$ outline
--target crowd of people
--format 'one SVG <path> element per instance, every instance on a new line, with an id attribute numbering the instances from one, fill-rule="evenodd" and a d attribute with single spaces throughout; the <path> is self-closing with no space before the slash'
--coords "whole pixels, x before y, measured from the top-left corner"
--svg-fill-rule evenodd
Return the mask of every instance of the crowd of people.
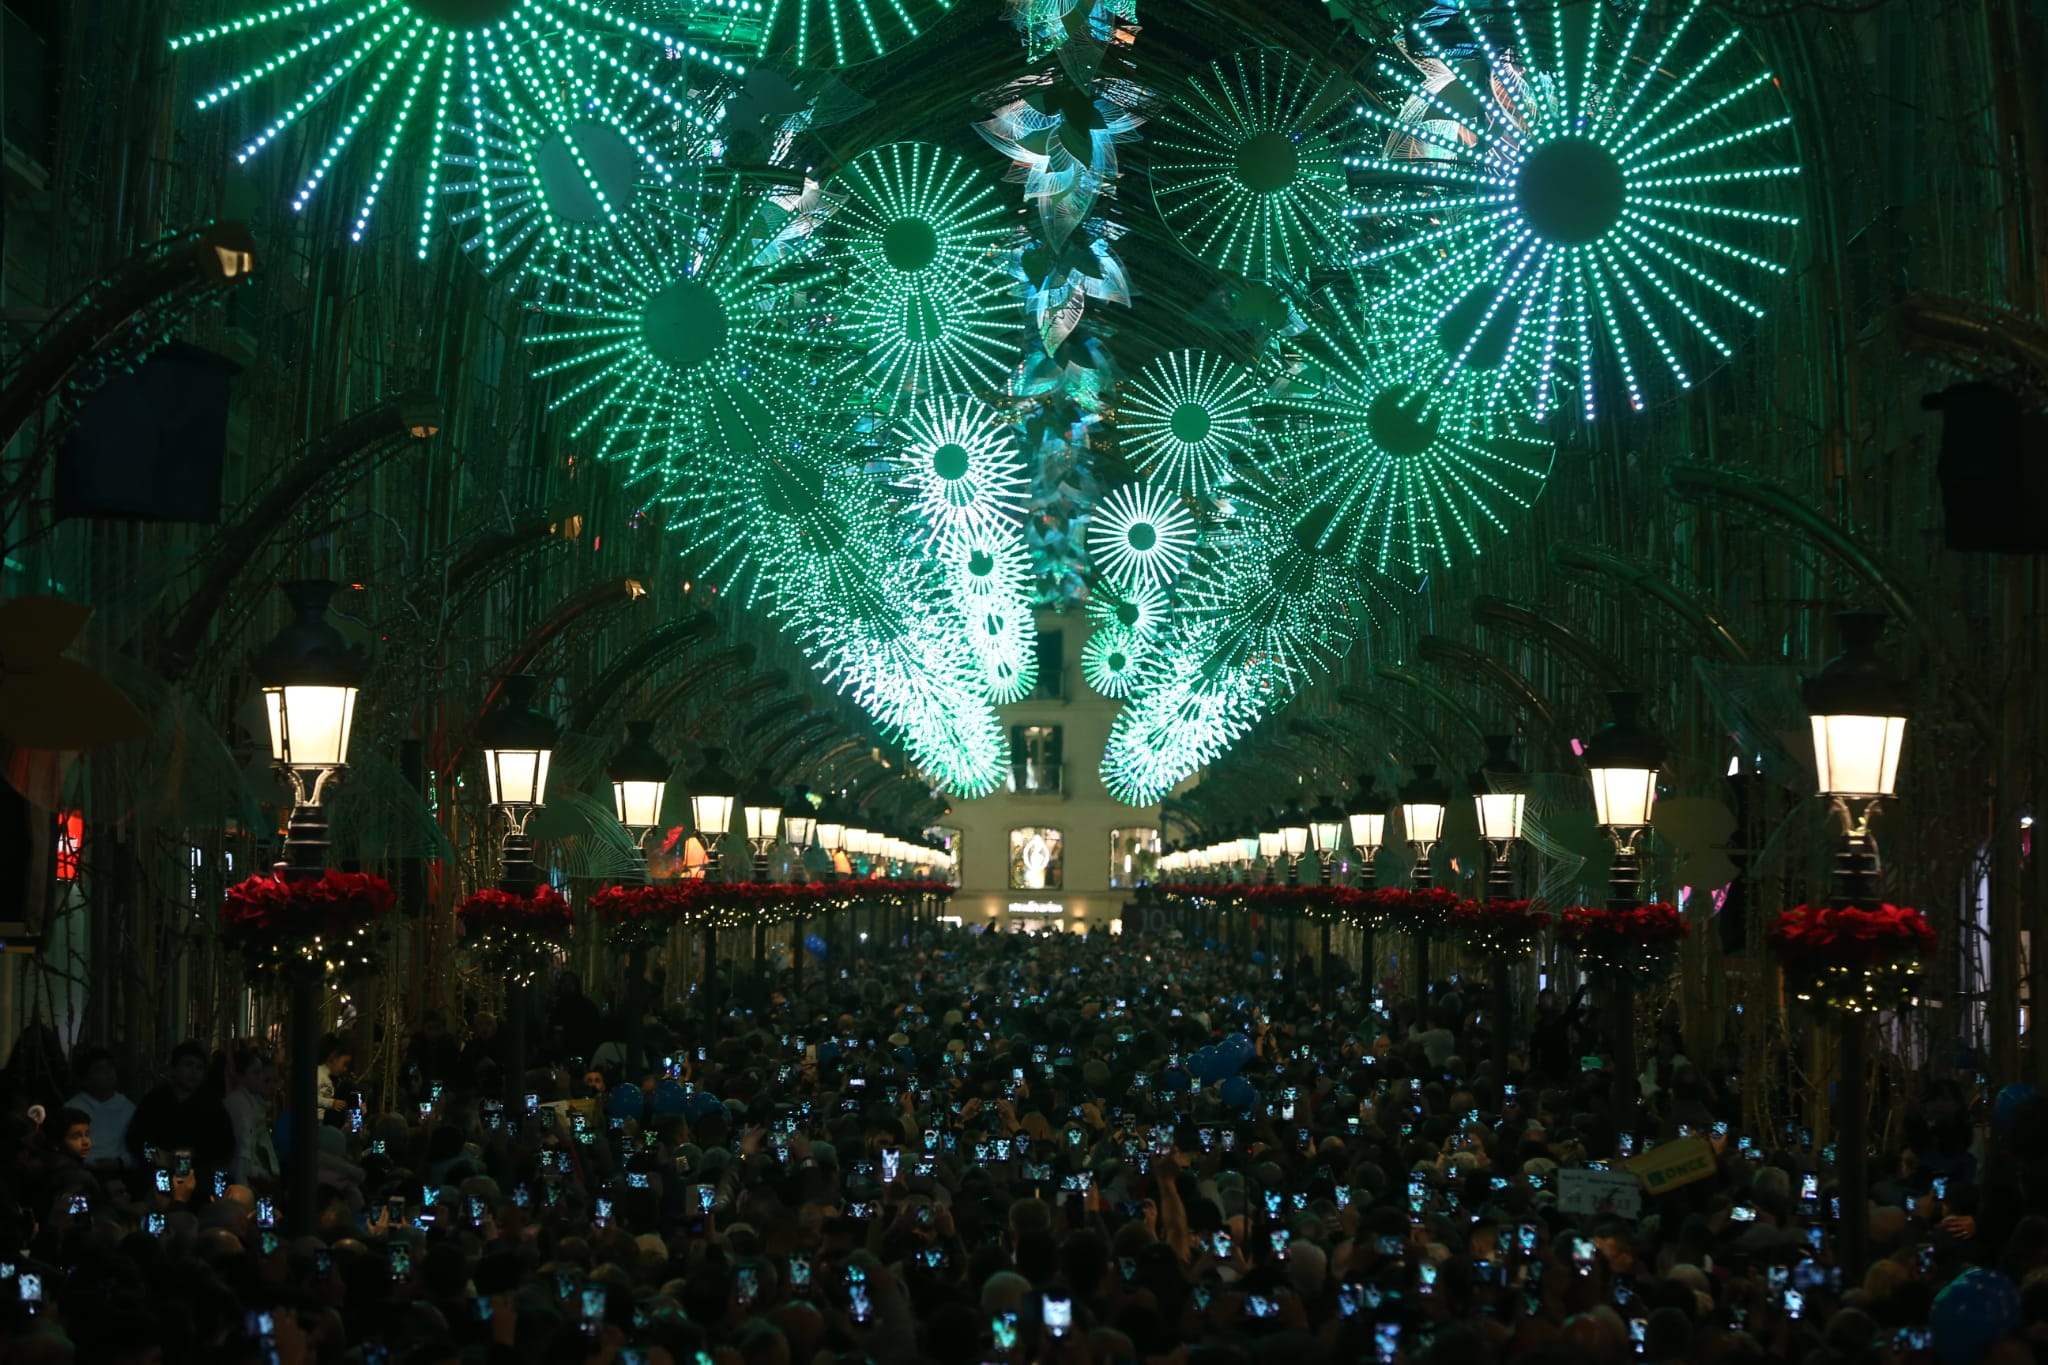
<path id="1" fill-rule="evenodd" d="M 1627 1109 L 1587 1001 L 1547 993 L 1499 1039 L 1475 983 L 1443 979 L 1419 1001 L 1364 983 L 1325 993 L 1214 946 L 1165 938 L 985 935 L 945 929 L 848 964 L 827 957 L 730 1000 L 683 999 L 632 1021 L 562 979 L 525 1018 L 527 1071 L 511 1085 L 505 1021 L 471 1010 L 459 1031 L 434 1012 L 406 1042 L 400 1094 L 365 1095 L 343 1036 L 321 1045 L 318 1206 L 302 1221 L 280 1179 L 295 1136 L 279 1120 L 280 1066 L 264 1047 L 180 1044 L 132 1101 L 106 1049 L 79 1050 L 72 1084 L 10 1066 L 4 1100 L 16 1157 L 0 1174 L 0 1361 L 402 1365 L 554 1361 L 630 1365 L 796 1365 L 858 1361 L 977 1365 L 1213 1365 L 1808 1362 L 1829 1365 L 2029 1360 L 2048 1340 L 2048 1098 L 1935 1072 L 1889 1094 L 1902 1118 L 1871 1162 L 1868 1268 L 1843 1274 L 1835 1151 L 1753 1092 L 1779 1083 L 1774 1065 L 1720 1045 L 1695 1064 L 1674 1029 L 1659 1033 Z M 1651 1194 L 1621 1163 L 1678 1141 L 1712 1153 L 1683 1184 Z"/>

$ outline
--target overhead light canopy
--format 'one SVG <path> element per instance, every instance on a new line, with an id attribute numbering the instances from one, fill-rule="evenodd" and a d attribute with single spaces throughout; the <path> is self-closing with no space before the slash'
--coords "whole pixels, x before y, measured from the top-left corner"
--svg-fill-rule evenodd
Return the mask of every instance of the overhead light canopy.
<path id="1" fill-rule="evenodd" d="M 297 580 L 281 585 L 295 615 L 254 660 L 253 668 L 264 695 L 273 763 L 287 768 L 310 771 L 345 768 L 363 667 L 362 656 L 326 617 L 328 601 L 340 585 L 328 580 Z"/>
<path id="2" fill-rule="evenodd" d="M 746 835 L 750 842 L 761 844 L 773 843 L 779 833 L 784 799 L 781 792 L 772 784 L 766 768 L 759 768 L 741 798 Z"/>
<path id="3" fill-rule="evenodd" d="M 1446 784 L 1435 777 L 1435 764 L 1415 764 L 1414 779 L 1400 788 L 1399 797 L 1406 838 L 1413 844 L 1432 845 L 1441 840 L 1450 790 Z"/>
<path id="4" fill-rule="evenodd" d="M 1331 796 L 1326 794 L 1319 797 L 1317 804 L 1308 811 L 1309 831 L 1312 846 L 1317 853 L 1326 857 L 1341 853 L 1345 846 L 1344 842 L 1348 829 L 1345 813 L 1336 806 Z"/>
<path id="5" fill-rule="evenodd" d="M 697 835 L 709 846 L 730 832 L 733 806 L 737 797 L 740 782 L 722 767 L 723 749 L 707 748 L 704 752 L 704 761 L 692 776 L 690 783 L 692 817 Z"/>
<path id="6" fill-rule="evenodd" d="M 1357 778 L 1357 790 L 1350 805 L 1347 817 L 1352 847 L 1364 858 L 1369 858 L 1384 844 L 1384 831 L 1389 805 L 1387 797 L 1376 790 L 1376 779 L 1368 774 Z"/>
<path id="7" fill-rule="evenodd" d="M 1875 651 L 1886 617 L 1876 612 L 1841 612 L 1835 616 L 1843 651 L 1803 686 L 1804 701 L 1810 716 L 1819 792 L 1828 796 L 1889 798 L 1895 791 L 1899 759 L 1910 710 L 1907 685 Z"/>
<path id="8" fill-rule="evenodd" d="M 620 824 L 629 830 L 644 831 L 659 826 L 665 790 L 672 765 L 652 744 L 654 721 L 636 720 L 627 722 L 627 742 L 611 760 L 609 771 L 614 793 L 615 813 Z"/>
<path id="9" fill-rule="evenodd" d="M 1583 755 L 1591 780 L 1598 824 L 1614 832 L 1647 829 L 1656 797 L 1656 784 L 1664 755 L 1663 740 L 1638 719 L 1641 697 L 1634 691 L 1613 691 L 1606 694 L 1615 719 L 1586 742 Z"/>
<path id="10" fill-rule="evenodd" d="M 1470 783 L 1482 838 L 1494 844 L 1521 838 L 1527 793 L 1521 790 L 1523 771 L 1510 755 L 1513 736 L 1495 734 L 1485 736 L 1488 752 L 1478 771 L 1471 776 Z"/>
<path id="11" fill-rule="evenodd" d="M 791 796 L 781 813 L 786 842 L 800 854 L 810 847 L 819 825 L 818 811 L 811 801 L 807 785 L 799 783 L 794 786 Z"/>
<path id="12" fill-rule="evenodd" d="M 533 706 L 540 680 L 531 674 L 515 674 L 504 677 L 498 702 L 479 724 L 475 738 L 484 751 L 489 798 L 493 805 L 516 809 L 538 807 L 544 803 L 549 767 L 558 736 L 557 725 Z"/>

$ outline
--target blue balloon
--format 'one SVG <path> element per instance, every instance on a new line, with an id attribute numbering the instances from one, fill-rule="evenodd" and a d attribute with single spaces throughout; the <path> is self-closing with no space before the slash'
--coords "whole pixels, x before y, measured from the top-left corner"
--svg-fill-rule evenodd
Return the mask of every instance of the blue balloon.
<path id="1" fill-rule="evenodd" d="M 1254 965 L 1263 966 L 1266 960 L 1265 953 L 1261 950 L 1254 950 L 1251 955 L 1251 961 Z"/>
<path id="2" fill-rule="evenodd" d="M 827 954 L 827 943 L 820 935 L 812 934 L 804 937 L 804 947 L 814 958 L 823 959 Z"/>
<path id="3" fill-rule="evenodd" d="M 1225 1051 L 1247 1061 L 1256 1056 L 1256 1046 L 1248 1036 L 1240 1032 L 1230 1036 L 1220 1045 Z"/>
<path id="4" fill-rule="evenodd" d="M 725 1107 L 721 1100 L 707 1091 L 697 1091 L 686 1097 L 684 1113 L 692 1122 L 710 1116 L 723 1114 Z"/>
<path id="5" fill-rule="evenodd" d="M 1208 1084 L 1222 1079 L 1231 1073 L 1227 1058 L 1214 1047 L 1205 1047 L 1190 1056 L 1187 1061 L 1188 1073 L 1201 1084 Z"/>
<path id="6" fill-rule="evenodd" d="M 817 1044 L 817 1060 L 820 1065 L 836 1062 L 839 1058 L 841 1050 L 837 1041 L 828 1040 Z"/>
<path id="7" fill-rule="evenodd" d="M 1993 1128 L 1998 1131 L 2006 1131 L 2010 1129 L 2021 1104 L 2039 1093 L 2034 1085 L 2023 1083 L 2016 1083 L 2004 1087 L 1999 1093 L 1994 1107 Z"/>
<path id="8" fill-rule="evenodd" d="M 1934 1335 L 1935 1351 L 1947 1365 L 1966 1365 L 1981 1358 L 1993 1343 L 2016 1328 L 2020 1319 L 2020 1291 L 2004 1273 L 1975 1267 L 1956 1277 L 1937 1295 L 1927 1322 Z"/>
<path id="9" fill-rule="evenodd" d="M 1251 1108 L 1256 1103 L 1257 1093 L 1250 1080 L 1241 1076 L 1232 1076 L 1224 1081 L 1219 1089 L 1219 1095 L 1224 1103 L 1234 1109 L 1242 1110 Z"/>
<path id="10" fill-rule="evenodd" d="M 1158 1074 L 1154 1079 L 1154 1084 L 1160 1089 L 1178 1092 L 1187 1090 L 1191 1086 L 1188 1073 L 1180 1069 L 1173 1069 Z"/>
<path id="11" fill-rule="evenodd" d="M 621 1119 L 641 1117 L 645 1113 L 646 1098 L 638 1086 L 627 1085 L 613 1089 L 606 1098 L 605 1111 L 608 1116 Z"/>
<path id="12" fill-rule="evenodd" d="M 655 1114 L 662 1116 L 676 1116 L 686 1112 L 688 1095 L 680 1082 L 673 1078 L 667 1078 L 660 1082 L 655 1091 L 653 1106 Z"/>

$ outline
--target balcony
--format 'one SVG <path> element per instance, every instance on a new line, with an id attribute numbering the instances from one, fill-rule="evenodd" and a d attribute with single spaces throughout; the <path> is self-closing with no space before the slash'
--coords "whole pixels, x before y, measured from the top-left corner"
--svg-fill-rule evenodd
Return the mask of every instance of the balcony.
<path id="1" fill-rule="evenodd" d="M 1006 790 L 1014 794 L 1038 796 L 1064 796 L 1064 767 L 1062 763 L 1025 760 L 1013 763 L 1006 781 Z"/>

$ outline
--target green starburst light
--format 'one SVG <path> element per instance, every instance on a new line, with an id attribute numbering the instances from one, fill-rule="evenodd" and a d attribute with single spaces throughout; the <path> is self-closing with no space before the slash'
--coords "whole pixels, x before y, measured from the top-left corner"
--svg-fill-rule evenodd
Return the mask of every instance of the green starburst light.
<path id="1" fill-rule="evenodd" d="M 837 306 L 849 333 L 867 349 L 866 373 L 881 389 L 962 395 L 987 389 L 1019 360 L 1018 302 L 1002 269 L 1005 221 L 991 188 L 958 156 L 926 143 L 886 143 L 852 160 L 829 182 L 821 236 L 826 256 L 844 266 L 848 284 Z"/>
<path id="2" fill-rule="evenodd" d="M 1464 386 L 1423 387 L 1402 370 L 1396 351 L 1376 348 L 1361 317 L 1344 301 L 1332 298 L 1294 341 L 1301 366 L 1297 391 L 1278 398 L 1284 486 L 1317 549 L 1347 555 L 1356 565 L 1380 574 L 1419 575 L 1482 551 L 1486 534 L 1506 529 L 1510 516 L 1533 503 L 1547 478 L 1553 448 L 1508 414 L 1490 415 L 1473 405 Z"/>
<path id="3" fill-rule="evenodd" d="M 962 602 L 994 599 L 1027 600 L 1032 573 L 1028 550 L 1014 533 L 991 528 L 978 528 L 948 538 L 938 546 L 938 558 L 951 589 Z"/>
<path id="4" fill-rule="evenodd" d="M 1259 49 L 1216 63 L 1183 90 L 1153 138 L 1153 187 L 1160 213 L 1182 244 L 1197 257 L 1224 269 L 1259 279 L 1276 272 L 1299 275 L 1328 254 L 1331 233 L 1340 227 L 1346 194 L 1342 143 L 1351 118 L 1344 83 L 1286 55 Z"/>
<path id="5" fill-rule="evenodd" d="M 795 413 L 831 411 L 840 402 L 834 384 L 844 365 L 827 342 L 808 294 L 829 279 L 830 269 L 791 253 L 788 240 L 760 233 L 756 199 L 746 194 L 724 192 L 722 179 L 641 229 L 613 237 L 573 274 L 544 265 L 529 272 L 546 290 L 538 309 L 552 326 L 529 340 L 546 360 L 535 374 L 561 380 L 549 407 L 581 406 L 570 435 L 601 429 L 600 457 L 626 460 L 634 473 L 665 482 L 694 458 L 744 458 L 777 436 Z"/>
<path id="6" fill-rule="evenodd" d="M 1151 805 L 1220 753 L 1245 732 L 1262 713 L 1261 679 L 1250 670 L 1213 663 L 1216 652 L 1205 628 L 1184 629 L 1172 645 L 1142 669 L 1137 688 L 1113 722 L 1100 767 L 1105 786 L 1117 800 L 1136 805 Z"/>
<path id="7" fill-rule="evenodd" d="M 1029 489 L 1013 426 L 1000 414 L 971 401 L 937 400 L 919 406 L 898 423 L 895 434 L 900 443 L 887 460 L 891 481 L 908 495 L 914 512 L 936 541 L 944 542 L 962 535 L 999 535 L 1014 530 L 1023 512 Z"/>
<path id="8" fill-rule="evenodd" d="M 453 123 L 467 109 L 478 121 L 496 117 L 529 162 L 543 142 L 578 121 L 610 124 L 637 152 L 660 162 L 645 135 L 645 120 L 656 112 L 705 128 L 715 125 L 723 110 L 698 108 L 686 93 L 640 74 L 635 58 L 680 55 L 706 78 L 743 78 L 746 67 L 689 41 L 657 30 L 599 0 L 287 0 L 170 38 L 173 52 L 216 44 L 272 43 L 269 52 L 196 100 L 203 110 L 259 88 L 274 90 L 271 107 L 282 105 L 235 154 L 244 164 L 293 128 L 308 111 L 329 98 L 347 105 L 338 129 L 313 159 L 313 170 L 290 202 L 301 211 L 344 163 L 361 154 L 351 174 L 360 200 L 351 235 L 360 241 L 395 165 L 422 168 L 418 253 L 427 255 L 441 192 L 439 178 Z M 611 202 L 595 168 L 584 167 L 584 189 Z M 619 81 L 634 92 L 630 107 L 619 101 Z"/>
<path id="9" fill-rule="evenodd" d="M 1257 386 L 1243 369 L 1203 351 L 1181 350 L 1157 357 L 1126 385 L 1115 418 L 1123 450 L 1150 482 L 1190 496 L 1205 497 L 1232 476 L 1234 461 L 1250 450 L 1259 433 L 1253 415 L 1260 396 Z"/>
<path id="10" fill-rule="evenodd" d="M 1109 626 L 1094 631 L 1083 645 L 1081 660 L 1084 679 L 1093 690 L 1106 697 L 1116 699 L 1130 695 L 1138 678 L 1138 665 L 1147 653 L 1147 647 L 1132 630 L 1120 626 Z"/>
<path id="11" fill-rule="evenodd" d="M 1141 584 L 1164 587 L 1179 573 L 1197 539 L 1196 522 L 1172 491 L 1134 483 L 1115 490 L 1093 510 L 1088 531 L 1088 549 L 1099 571 L 1113 583 L 1126 588 Z"/>
<path id="12" fill-rule="evenodd" d="M 1434 333 L 1449 328 L 1460 353 L 1506 331 L 1507 364 L 1531 357 L 1537 381 L 1521 399 L 1542 416 L 1561 380 L 1569 380 L 1587 417 L 1595 416 L 1598 376 L 1606 366 L 1618 371 L 1632 408 L 1644 407 L 1649 369 L 1659 362 L 1681 389 L 1696 381 L 1700 352 L 1732 357 L 1731 330 L 1764 313 L 1751 282 L 1781 276 L 1796 216 L 1782 209 L 1800 168 L 1778 150 L 1792 123 L 1770 71 L 1742 72 L 1739 31 L 1702 16 L 1705 0 L 1692 0 L 1654 48 L 1642 39 L 1648 7 L 1637 7 L 1618 39 L 1609 31 L 1605 7 L 1551 5 L 1548 43 L 1531 40 L 1521 8 L 1513 9 L 1513 59 L 1485 35 L 1483 15 L 1470 18 L 1490 75 L 1475 81 L 1418 25 L 1414 36 L 1459 82 L 1460 106 L 1391 62 L 1381 67 L 1428 117 L 1405 119 L 1365 106 L 1358 113 L 1389 131 L 1386 153 L 1358 160 L 1380 183 L 1371 201 L 1352 210 L 1385 238 L 1355 258 L 1361 268 L 1390 262 L 1405 267 L 1390 289 L 1417 289 L 1440 282 L 1441 305 L 1425 325 Z"/>
<path id="13" fill-rule="evenodd" d="M 980 661 L 989 701 L 998 706 L 1023 700 L 1037 686 L 1038 670 L 1031 606 L 1027 601 L 1015 598 L 987 598 L 968 603 L 968 629 Z"/>
<path id="14" fill-rule="evenodd" d="M 1174 623 L 1172 606 L 1164 591 L 1148 582 L 1122 587 L 1102 581 L 1089 591 L 1086 607 L 1089 621 L 1101 628 L 1119 627 L 1130 631 L 1148 650 L 1163 638 Z"/>
<path id="15" fill-rule="evenodd" d="M 759 59 L 776 58 L 804 68 L 854 64 L 884 56 L 914 40 L 952 9 L 955 0 L 640 0 L 641 7 L 722 48 L 744 43 Z"/>

